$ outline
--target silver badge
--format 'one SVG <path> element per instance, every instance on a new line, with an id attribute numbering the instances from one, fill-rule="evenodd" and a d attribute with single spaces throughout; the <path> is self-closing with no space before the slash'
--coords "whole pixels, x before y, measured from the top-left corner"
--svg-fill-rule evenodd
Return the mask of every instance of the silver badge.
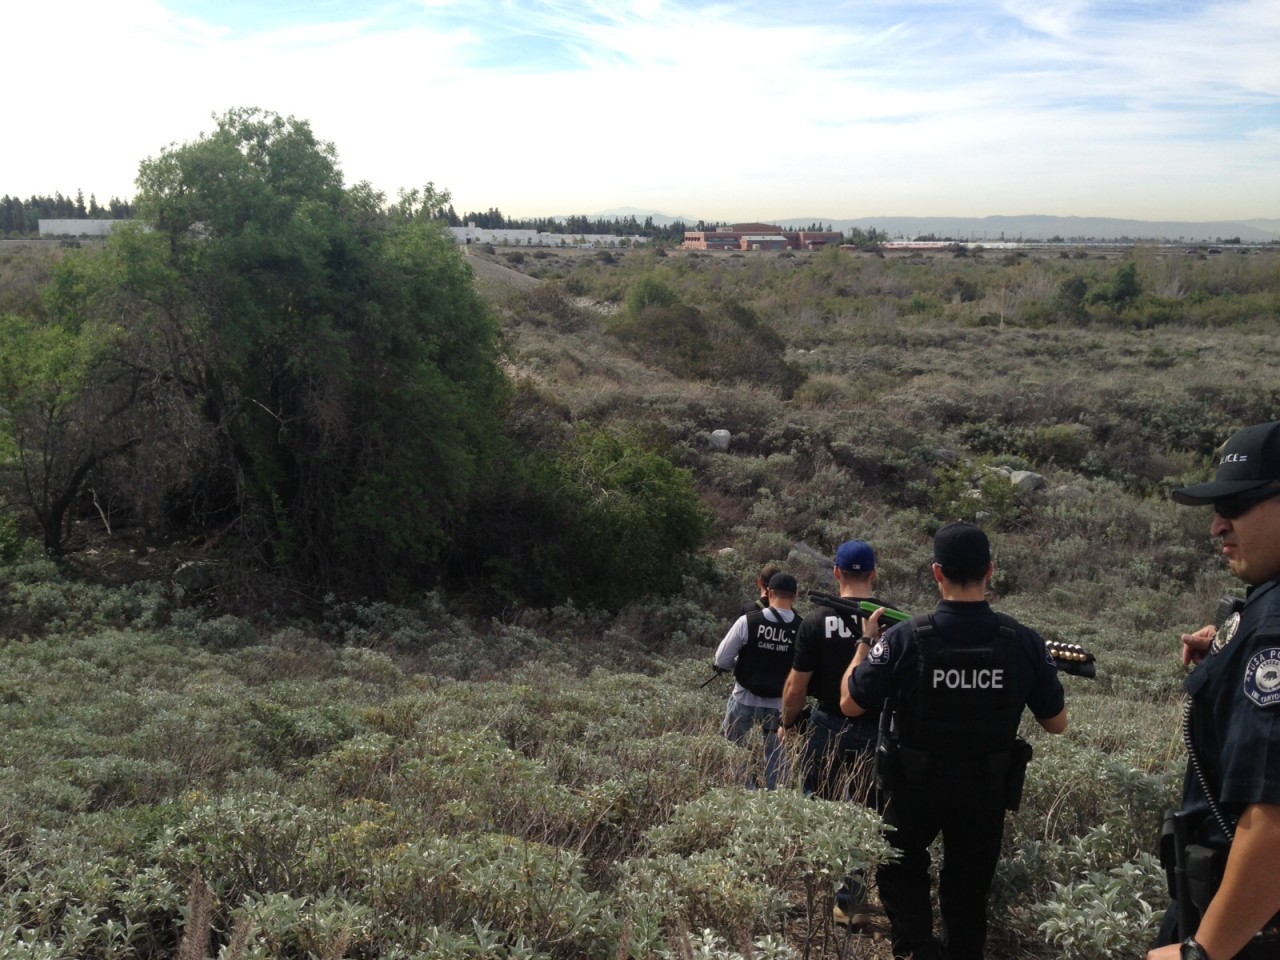
<path id="1" fill-rule="evenodd" d="M 1228 617 L 1217 631 L 1210 647 L 1210 653 L 1215 654 L 1231 642 L 1239 628 L 1241 617 L 1238 611 Z"/>

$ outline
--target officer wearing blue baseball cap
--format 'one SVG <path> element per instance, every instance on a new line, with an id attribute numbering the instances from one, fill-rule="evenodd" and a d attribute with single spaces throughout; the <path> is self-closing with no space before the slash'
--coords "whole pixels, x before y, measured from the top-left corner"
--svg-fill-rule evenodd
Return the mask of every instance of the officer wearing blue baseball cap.
<path id="1" fill-rule="evenodd" d="M 782 736 L 795 725 L 809 695 L 819 702 L 812 714 L 809 735 L 803 742 L 801 758 L 804 792 L 829 800 L 853 800 L 880 810 L 879 797 L 871 778 L 879 711 L 855 718 L 846 718 L 840 709 L 840 682 L 859 645 L 867 643 L 862 625 L 866 616 L 852 608 L 820 603 L 800 624 L 792 667 L 783 691 Z M 840 598 L 884 604 L 873 595 L 878 576 L 875 551 L 866 541 L 856 539 L 843 542 L 836 551 L 833 570 Z M 833 915 L 837 923 L 859 926 L 872 922 L 877 909 L 868 902 L 867 888 L 860 874 L 848 878 L 836 893 Z"/>

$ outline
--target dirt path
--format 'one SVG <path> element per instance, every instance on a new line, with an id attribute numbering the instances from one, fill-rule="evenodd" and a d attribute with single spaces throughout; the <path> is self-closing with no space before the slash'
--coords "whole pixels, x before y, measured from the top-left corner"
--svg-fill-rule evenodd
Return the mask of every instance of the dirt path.
<path id="1" fill-rule="evenodd" d="M 486 290 L 497 293 L 508 293 L 530 289 L 541 283 L 539 279 L 525 275 L 518 271 L 496 263 L 481 255 L 471 254 L 468 248 L 464 248 L 467 261 L 474 270 L 479 284 Z"/>

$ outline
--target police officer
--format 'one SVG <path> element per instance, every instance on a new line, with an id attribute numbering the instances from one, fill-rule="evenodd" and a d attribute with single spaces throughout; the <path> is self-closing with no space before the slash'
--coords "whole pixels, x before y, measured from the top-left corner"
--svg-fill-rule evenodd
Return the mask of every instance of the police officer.
<path id="1" fill-rule="evenodd" d="M 982 960 L 987 930 L 987 899 L 1001 844 L 1006 803 L 1014 805 L 1028 754 L 1019 749 L 1017 732 L 1024 705 L 1048 733 L 1063 733 L 1067 724 L 1063 689 L 1042 638 L 1034 631 L 991 609 L 985 598 L 993 567 L 987 534 L 970 523 L 952 523 L 937 530 L 932 571 L 942 598 L 933 612 L 892 627 L 870 648 L 859 646 L 843 684 L 841 706 L 846 715 L 857 716 L 883 703 L 892 713 L 896 745 L 885 820 L 896 829 L 888 837 L 901 859 L 880 868 L 877 877 L 881 900 L 889 917 L 894 957 L 934 960 L 944 954 L 951 960 Z M 928 847 L 940 831 L 944 842 L 938 894 L 943 933 L 941 945 L 933 936 Z M 880 610 L 866 621 L 867 634 L 879 634 Z"/>
<path id="2" fill-rule="evenodd" d="M 848 718 L 840 710 L 841 682 L 859 644 L 870 645 L 862 630 L 864 614 L 844 606 L 819 605 L 802 620 L 796 642 L 794 660 L 784 688 L 780 736 L 785 740 L 798 719 L 810 694 L 818 700 L 801 753 L 804 792 L 828 800 L 853 800 L 880 809 L 871 777 L 879 711 Z M 854 601 L 867 600 L 882 605 L 872 594 L 877 578 L 875 551 L 864 540 L 850 540 L 839 545 L 832 569 L 840 597 Z M 868 904 L 865 885 L 859 876 L 849 877 L 836 894 L 833 915 L 837 923 L 859 925 L 870 922 L 875 910 Z"/>
<path id="3" fill-rule="evenodd" d="M 782 572 L 780 566 L 774 563 L 768 563 L 760 571 L 756 580 L 759 596 L 754 602 L 743 605 L 739 612 L 739 616 L 751 613 L 757 610 L 761 610 L 769 605 L 768 592 L 768 583 L 775 574 Z"/>
<path id="4" fill-rule="evenodd" d="M 1190 700 L 1186 716 L 1190 760 L 1184 786 L 1179 859 L 1185 867 L 1177 901 L 1162 931 L 1162 941 L 1183 940 L 1148 953 L 1149 960 L 1180 957 L 1196 960 L 1280 958 L 1280 422 L 1268 422 L 1240 430 L 1224 444 L 1214 480 L 1173 491 L 1173 500 L 1185 505 L 1212 505 L 1211 535 L 1220 540 L 1229 571 L 1247 585 L 1245 601 L 1219 631 L 1210 626 L 1182 637 L 1184 663 L 1195 667 L 1184 682 Z M 1192 883 L 1198 872 L 1192 854 L 1207 851 L 1210 868 L 1207 883 Z"/>
<path id="5" fill-rule="evenodd" d="M 715 654 L 714 663 L 717 670 L 734 670 L 735 685 L 729 698 L 722 730 L 727 739 L 740 744 L 746 741 L 754 727 L 759 727 L 764 737 L 766 789 L 775 789 L 785 774 L 785 753 L 778 736 L 783 687 L 792 662 L 794 644 L 800 621 L 793 608 L 798 588 L 796 577 L 784 572 L 773 574 L 767 585 L 767 606 L 739 617 L 722 640 Z M 747 786 L 757 786 L 755 777 L 748 772 Z"/>

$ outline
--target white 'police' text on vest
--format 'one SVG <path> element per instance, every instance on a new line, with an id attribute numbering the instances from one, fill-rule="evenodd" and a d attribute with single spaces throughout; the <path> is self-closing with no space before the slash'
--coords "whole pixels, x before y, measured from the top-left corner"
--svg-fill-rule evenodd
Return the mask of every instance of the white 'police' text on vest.
<path id="1" fill-rule="evenodd" d="M 1004 689 L 1004 670 L 1000 668 L 994 669 L 952 669 L 934 669 L 932 675 L 932 685 L 935 690 L 941 687 L 949 689 Z"/>

